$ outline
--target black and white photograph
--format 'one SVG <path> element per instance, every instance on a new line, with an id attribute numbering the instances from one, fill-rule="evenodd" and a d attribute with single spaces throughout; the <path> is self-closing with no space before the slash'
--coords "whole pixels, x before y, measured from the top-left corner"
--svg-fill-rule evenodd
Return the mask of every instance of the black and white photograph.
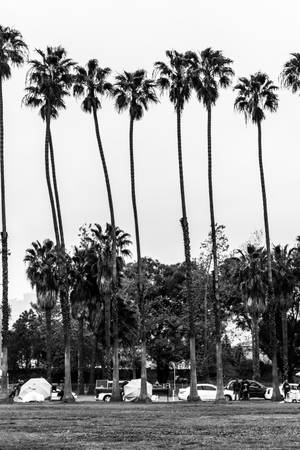
<path id="1" fill-rule="evenodd" d="M 300 213 L 298 195 L 300 188 L 300 5 L 298 1 L 176 0 L 52 0 L 48 2 L 11 0 L 0 6 L 0 450 L 79 449 L 136 450 L 173 449 L 275 449 L 300 448 Z"/>

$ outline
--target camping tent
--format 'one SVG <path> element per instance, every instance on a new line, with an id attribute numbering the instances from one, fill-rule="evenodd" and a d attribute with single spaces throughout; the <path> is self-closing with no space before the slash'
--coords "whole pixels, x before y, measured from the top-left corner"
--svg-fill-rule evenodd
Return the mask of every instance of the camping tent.
<path id="1" fill-rule="evenodd" d="M 32 378 L 22 385 L 17 401 L 19 402 L 42 401 L 50 398 L 52 386 L 43 378 Z"/>
<path id="2" fill-rule="evenodd" d="M 128 402 L 132 402 L 136 400 L 137 400 L 140 395 L 141 387 L 141 379 L 134 379 L 130 381 L 125 385 L 124 386 L 124 400 Z M 151 400 L 152 394 L 152 384 L 148 382 L 147 383 L 147 395 Z"/>

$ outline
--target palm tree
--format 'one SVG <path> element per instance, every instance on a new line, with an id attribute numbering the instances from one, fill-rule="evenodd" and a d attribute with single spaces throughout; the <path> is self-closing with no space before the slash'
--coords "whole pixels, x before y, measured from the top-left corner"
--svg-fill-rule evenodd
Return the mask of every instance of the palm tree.
<path id="1" fill-rule="evenodd" d="M 130 252 L 128 247 L 131 243 L 129 235 L 117 227 L 113 228 L 112 224 L 107 224 L 105 232 L 103 232 L 102 228 L 99 224 L 95 224 L 95 228 L 91 228 L 97 261 L 97 282 L 100 294 L 104 298 L 105 312 L 105 334 L 106 356 L 106 370 L 109 371 L 110 367 L 110 345 L 111 317 L 110 310 L 112 306 L 114 344 L 113 361 L 113 388 L 111 401 L 120 401 L 121 399 L 119 384 L 119 348 L 118 325 L 118 316 L 117 293 L 120 283 L 120 276 L 124 262 L 124 258 L 130 256 Z M 112 286 L 113 270 L 112 261 L 115 252 L 116 262 L 116 284 Z M 115 297 L 115 303 L 111 303 L 110 300 L 113 294 Z M 114 248 L 114 241 L 115 239 L 116 248 Z"/>
<path id="2" fill-rule="evenodd" d="M 79 248 L 75 247 L 71 262 L 70 280 L 71 288 L 70 297 L 72 317 L 78 321 L 78 375 L 77 382 L 79 394 L 84 394 L 83 354 L 84 346 L 84 322 L 88 317 L 88 309 L 90 300 L 93 295 L 93 287 L 95 283 L 93 281 L 91 267 L 93 262 L 93 256 L 88 248 Z"/>
<path id="3" fill-rule="evenodd" d="M 236 271 L 239 285 L 246 308 L 248 310 L 251 320 L 252 348 L 252 357 L 253 379 L 258 381 L 260 378 L 259 351 L 259 322 L 261 315 L 266 309 L 266 295 L 267 291 L 265 278 L 266 256 L 265 250 L 261 247 L 256 247 L 250 244 L 247 248 L 246 252 L 239 250 L 239 264 Z"/>
<path id="4" fill-rule="evenodd" d="M 244 113 L 246 121 L 248 118 L 257 126 L 258 134 L 258 156 L 263 206 L 265 233 L 267 256 L 268 286 L 268 297 L 270 301 L 271 311 L 271 324 L 272 362 L 273 392 L 272 399 L 275 401 L 280 400 L 280 396 L 278 379 L 277 352 L 276 323 L 275 317 L 276 309 L 272 276 L 272 263 L 267 203 L 263 164 L 262 153 L 262 131 L 261 126 L 262 122 L 265 118 L 265 111 L 276 112 L 278 105 L 278 97 L 276 93 L 277 88 L 269 78 L 266 73 L 258 72 L 248 78 L 239 78 L 239 82 L 234 88 L 238 93 L 234 106 L 237 111 Z"/>
<path id="5" fill-rule="evenodd" d="M 46 332 L 46 344 L 47 366 L 47 379 L 51 384 L 52 354 L 52 338 L 51 315 L 52 311 L 55 306 L 58 293 L 57 264 L 57 258 L 55 245 L 51 240 L 47 239 L 42 244 L 38 241 L 32 243 L 32 248 L 27 249 L 24 260 L 27 265 L 26 272 L 27 276 L 31 283 L 32 287 L 36 289 L 37 298 L 37 302 L 40 308 L 45 312 Z"/>
<path id="6" fill-rule="evenodd" d="M 292 53 L 291 55 L 292 57 L 285 63 L 282 71 L 280 76 L 282 85 L 287 89 L 291 89 L 292 93 L 297 93 L 300 88 L 300 53 Z"/>
<path id="7" fill-rule="evenodd" d="M 4 119 L 3 96 L 3 81 L 11 78 L 11 66 L 21 66 L 24 62 L 27 52 L 27 47 L 20 32 L 14 29 L 0 25 L 0 162 L 1 184 L 1 204 L 2 226 L 1 238 L 2 248 L 2 312 L 2 336 L 0 336 L 0 341 L 2 340 L 2 392 L 2 396 L 7 397 L 8 393 L 7 375 L 8 367 L 8 355 L 7 351 L 8 339 L 8 326 L 9 318 L 8 295 L 8 256 L 6 218 L 5 175 L 4 158 Z"/>
<path id="8" fill-rule="evenodd" d="M 134 161 L 133 134 L 134 122 L 142 119 L 145 110 L 147 110 L 150 103 L 156 103 L 158 100 L 155 91 L 155 84 L 153 80 L 148 78 L 145 70 L 137 70 L 134 72 L 128 72 L 124 71 L 124 73 L 116 76 L 116 82 L 114 87 L 115 105 L 118 112 L 129 110 L 130 123 L 129 130 L 130 169 L 131 177 L 131 189 L 132 203 L 135 227 L 135 232 L 137 252 L 137 282 L 138 302 L 142 320 L 141 323 L 141 346 L 142 350 L 141 365 L 141 388 L 140 401 L 147 401 L 147 383 L 146 360 L 146 341 L 144 321 L 144 300 L 142 274 L 142 267 L 140 243 L 139 228 L 135 188 L 135 174 Z"/>
<path id="9" fill-rule="evenodd" d="M 186 102 L 190 99 L 192 88 L 191 81 L 188 70 L 188 64 L 189 60 L 182 54 L 174 50 L 171 51 L 167 50 L 166 55 L 169 60 L 169 64 L 162 62 L 156 62 L 154 66 L 158 77 L 157 84 L 162 92 L 169 91 L 169 98 L 175 109 L 177 120 L 177 138 L 178 154 L 179 176 L 181 197 L 182 215 L 180 221 L 183 233 L 185 260 L 186 282 L 187 295 L 189 311 L 190 354 L 191 374 L 190 392 L 189 401 L 195 401 L 199 400 L 197 389 L 196 356 L 196 340 L 195 319 L 194 314 L 195 308 L 192 289 L 192 272 L 190 242 L 189 228 L 186 209 L 182 152 L 181 133 L 181 119 L 183 110 Z"/>
<path id="10" fill-rule="evenodd" d="M 75 63 L 70 59 L 66 57 L 66 51 L 61 47 L 47 47 L 46 52 L 39 50 L 36 51 L 41 58 L 41 61 L 35 59 L 30 61 L 31 68 L 28 72 L 27 81 L 26 94 L 24 98 L 24 103 L 28 106 L 37 107 L 43 120 L 46 122 L 45 145 L 45 165 L 46 177 L 57 247 L 60 252 L 60 298 L 64 329 L 65 347 L 65 371 L 64 394 L 64 401 L 73 401 L 71 382 L 70 336 L 70 307 L 68 295 L 68 289 L 64 235 L 58 191 L 57 186 L 54 155 L 50 125 L 51 125 L 51 119 L 57 118 L 59 109 L 64 109 L 65 105 L 64 98 L 71 94 L 69 92 L 73 82 L 73 76 L 71 70 Z M 49 148 L 52 171 L 52 180 L 54 192 L 54 197 L 53 193 L 49 165 Z"/>
<path id="11" fill-rule="evenodd" d="M 294 262 L 294 253 L 296 249 L 293 248 L 289 250 L 287 245 L 283 246 L 278 245 L 273 248 L 273 272 L 274 294 L 280 309 L 282 330 L 282 342 L 283 340 L 282 348 L 283 370 L 283 379 L 288 379 L 289 366 L 288 355 L 288 341 L 287 318 L 287 311 L 291 306 L 293 301 L 292 296 L 296 282 Z"/>
<path id="12" fill-rule="evenodd" d="M 112 230 L 112 287 L 111 291 L 113 300 L 116 302 L 117 270 L 116 263 L 116 238 L 114 208 L 109 177 L 98 124 L 97 110 L 101 108 L 101 97 L 112 92 L 112 85 L 105 80 L 111 72 L 109 68 L 100 68 L 96 59 L 88 60 L 86 68 L 81 67 L 77 67 L 74 81 L 73 92 L 76 97 L 84 97 L 82 104 L 82 108 L 84 112 L 93 113 L 94 123 L 97 141 L 105 179 L 107 191 Z M 110 328 L 108 325 L 110 322 L 111 297 L 106 296 L 105 309 L 106 337 L 106 369 L 109 365 L 110 357 Z M 119 383 L 116 382 L 114 377 L 113 385 L 112 400 L 121 400 L 119 388 Z M 114 334 L 116 342 L 114 348 L 117 353 L 114 356 L 114 361 L 118 361 L 118 339 L 117 316 L 114 325 Z M 116 304 L 112 310 L 117 311 Z"/>
<path id="13" fill-rule="evenodd" d="M 219 89 L 228 87 L 231 83 L 234 73 L 231 67 L 232 60 L 223 56 L 222 52 L 211 48 L 207 48 L 201 52 L 199 56 L 193 52 L 187 52 L 186 56 L 190 61 L 190 68 L 192 83 L 197 95 L 198 100 L 202 102 L 207 112 L 207 137 L 208 159 L 208 180 L 211 228 L 212 248 L 213 270 L 212 274 L 215 317 L 216 339 L 217 380 L 217 389 L 216 402 L 224 401 L 223 384 L 222 344 L 221 339 L 222 334 L 221 327 L 220 300 L 218 277 L 219 276 L 218 269 L 217 244 L 213 194 L 212 165 L 211 125 L 212 107 L 215 106 L 216 102 L 219 97 Z"/>

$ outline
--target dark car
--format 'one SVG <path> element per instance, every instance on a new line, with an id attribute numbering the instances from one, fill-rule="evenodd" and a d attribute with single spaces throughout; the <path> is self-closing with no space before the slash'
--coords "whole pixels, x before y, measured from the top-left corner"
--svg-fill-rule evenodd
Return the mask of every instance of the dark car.
<path id="1" fill-rule="evenodd" d="M 265 398 L 265 394 L 267 389 L 263 384 L 257 381 L 253 380 L 246 380 L 249 382 L 250 386 L 249 392 L 250 394 L 250 398 Z M 236 380 L 232 380 L 230 381 L 229 381 L 226 387 L 226 389 L 234 391 L 233 390 L 233 384 L 235 381 Z M 242 380 L 239 380 L 240 384 Z"/>

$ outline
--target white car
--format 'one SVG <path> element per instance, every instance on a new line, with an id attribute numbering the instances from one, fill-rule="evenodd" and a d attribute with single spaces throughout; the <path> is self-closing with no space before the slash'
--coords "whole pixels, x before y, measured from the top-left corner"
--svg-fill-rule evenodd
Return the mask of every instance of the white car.
<path id="1" fill-rule="evenodd" d="M 265 399 L 267 400 L 271 400 L 272 398 L 273 391 L 273 387 L 268 387 L 265 393 Z M 297 391 L 298 384 L 296 383 L 289 383 L 290 387 L 290 391 L 291 393 Z M 279 387 L 280 394 L 282 395 L 282 398 L 284 398 L 283 386 L 282 383 Z"/>
<path id="2" fill-rule="evenodd" d="M 217 387 L 215 385 L 209 384 L 197 384 L 197 391 L 199 396 L 202 401 L 214 401 L 216 398 Z M 186 387 L 188 388 L 180 388 L 178 392 L 178 399 L 181 400 L 188 400 L 188 397 L 190 393 L 190 387 Z M 232 401 L 233 399 L 233 392 L 226 389 L 224 389 L 224 396 L 226 401 Z"/>

